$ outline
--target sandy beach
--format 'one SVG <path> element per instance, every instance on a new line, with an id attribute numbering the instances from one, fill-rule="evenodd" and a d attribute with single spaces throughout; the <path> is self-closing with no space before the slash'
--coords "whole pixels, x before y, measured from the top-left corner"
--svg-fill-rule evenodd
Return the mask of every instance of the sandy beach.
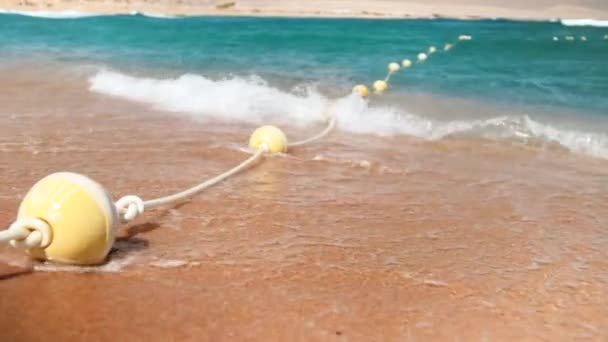
<path id="1" fill-rule="evenodd" d="M 604 215 L 608 198 L 608 119 L 603 115 L 606 47 L 602 28 L 573 28 L 552 23 L 448 21 L 356 21 L 360 26 L 308 29 L 351 21 L 310 20 L 320 26 L 303 26 L 307 20 L 220 18 L 165 20 L 136 16 L 57 21 L 5 15 L 0 72 L 0 229 L 10 225 L 27 190 L 38 180 L 53 172 L 70 171 L 87 175 L 106 187 L 114 200 L 131 193 L 149 199 L 173 193 L 221 173 L 249 157 L 244 147 L 258 123 L 281 125 L 291 141 L 311 136 L 325 128 L 315 108 L 336 109 L 339 127 L 320 142 L 296 148 L 283 155 L 266 155 L 257 165 L 185 202 L 152 209 L 118 229 L 116 241 L 104 265 L 80 267 L 38 262 L 6 244 L 0 244 L 0 341 L 606 341 L 608 336 L 608 216 Z M 608 3 L 601 1 L 457 1 L 292 1 L 238 0 L 231 6 L 211 1 L 118 1 L 0 0 L 0 9 L 24 11 L 63 11 L 192 15 L 399 18 L 504 18 L 542 20 L 553 18 L 608 18 Z M 352 82 L 366 82 L 364 70 L 378 66 L 380 78 L 386 73 L 385 61 L 418 56 L 400 51 L 408 46 L 417 53 L 462 32 L 475 35 L 474 39 L 429 56 L 427 61 L 394 75 L 387 95 L 373 95 L 366 110 L 355 110 L 364 100 L 349 94 Z M 304 93 L 303 85 L 320 82 L 320 93 Z M 560 39 L 574 31 L 578 41 Z M 455 29 L 464 22 L 473 31 Z"/>
<path id="2" fill-rule="evenodd" d="M 302 1 L 291 0 L 283 1 L 254 0 L 222 1 L 166 1 L 117 0 L 113 1 L 103 0 L 97 1 L 75 0 L 0 0 L 0 9 L 26 11 L 77 11 L 95 13 L 131 13 L 135 11 L 144 13 L 170 15 L 209 15 L 325 17 L 403 18 L 431 18 L 444 17 L 466 19 L 491 18 L 507 18 L 525 20 L 545 20 L 557 18 L 580 19 L 586 18 L 601 19 L 608 19 L 608 4 L 600 1 L 580 0 L 553 1 L 547 0 L 531 1 L 515 0 L 506 2 L 494 0 L 465 0 L 461 1 L 437 0 L 428 1 L 372 0 L 354 1 L 338 0 L 326 1 L 322 0 Z"/>

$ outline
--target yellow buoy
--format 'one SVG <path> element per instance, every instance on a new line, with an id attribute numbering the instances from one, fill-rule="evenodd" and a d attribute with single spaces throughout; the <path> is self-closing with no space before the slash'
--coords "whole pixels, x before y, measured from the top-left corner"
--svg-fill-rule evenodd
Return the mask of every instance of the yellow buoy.
<path id="1" fill-rule="evenodd" d="M 419 53 L 417 57 L 419 62 L 423 62 L 427 60 L 428 56 L 424 53 Z"/>
<path id="2" fill-rule="evenodd" d="M 447 43 L 449 44 L 445 44 L 444 49 L 444 51 L 449 51 L 453 46 L 454 45 Z"/>
<path id="3" fill-rule="evenodd" d="M 109 196 L 102 186 L 87 177 L 73 173 L 64 172 L 52 174 L 42 179 L 32 187 L 20 205 L 18 218 L 36 218 L 44 221 L 49 225 L 51 232 L 51 241 L 48 246 L 33 248 L 27 252 L 35 258 L 63 263 L 86 265 L 103 263 L 113 244 L 118 221 L 115 207 Z"/>
<path id="4" fill-rule="evenodd" d="M 400 68 L 400 65 L 397 63 L 393 62 L 388 65 L 388 68 L 389 72 L 393 73 L 397 72 Z"/>
<path id="5" fill-rule="evenodd" d="M 402 61 L 402 65 L 404 68 L 408 68 L 412 66 L 412 64 L 411 60 L 407 59 L 405 59 Z"/>
<path id="6" fill-rule="evenodd" d="M 437 51 L 436 47 L 432 46 L 431 46 L 428 51 L 430 53 L 428 54 L 433 54 Z"/>
<path id="7" fill-rule="evenodd" d="M 377 80 L 379 81 L 374 82 L 373 86 L 375 93 L 380 94 L 384 92 L 388 89 L 388 86 L 387 82 L 381 80 Z"/>
<path id="8" fill-rule="evenodd" d="M 353 87 L 353 93 L 355 93 L 361 96 L 362 97 L 366 97 L 369 95 L 369 91 L 367 87 L 364 85 L 360 84 Z"/>
<path id="9" fill-rule="evenodd" d="M 267 149 L 272 152 L 286 152 L 288 143 L 287 138 L 283 132 L 278 128 L 274 126 L 263 126 L 256 129 L 251 136 L 249 142 L 249 147 L 256 149 L 262 149 L 265 145 Z"/>

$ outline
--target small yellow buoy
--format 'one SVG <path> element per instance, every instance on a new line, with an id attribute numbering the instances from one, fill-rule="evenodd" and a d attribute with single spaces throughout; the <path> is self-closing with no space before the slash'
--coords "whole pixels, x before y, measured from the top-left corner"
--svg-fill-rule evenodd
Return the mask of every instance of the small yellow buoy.
<path id="1" fill-rule="evenodd" d="M 412 64 L 411 60 L 407 59 L 404 59 L 402 62 L 402 67 L 407 68 L 411 67 L 412 65 Z"/>
<path id="2" fill-rule="evenodd" d="M 375 93 L 380 94 L 384 92 L 388 89 L 388 86 L 387 82 L 381 80 L 377 80 L 379 81 L 374 82 L 373 86 Z"/>
<path id="3" fill-rule="evenodd" d="M 398 71 L 399 71 L 400 67 L 401 66 L 397 63 L 393 62 L 388 65 L 388 68 L 389 72 L 394 73 Z"/>
<path id="4" fill-rule="evenodd" d="M 51 232 L 51 240 L 48 246 L 33 248 L 27 252 L 35 258 L 63 263 L 86 265 L 103 263 L 114 242 L 115 232 L 118 222 L 116 209 L 109 196 L 103 187 L 87 177 L 73 173 L 63 172 L 49 175 L 41 180 L 32 187 L 21 203 L 18 214 L 18 218 L 36 218 L 44 221 L 49 225 Z"/>
<path id="5" fill-rule="evenodd" d="M 364 85 L 360 84 L 353 87 L 353 93 L 355 93 L 361 96 L 362 97 L 366 97 L 369 95 L 369 91 L 367 87 Z"/>
<path id="6" fill-rule="evenodd" d="M 417 57 L 419 62 L 423 62 L 427 60 L 428 56 L 424 53 L 419 53 Z"/>
<path id="7" fill-rule="evenodd" d="M 449 44 L 445 44 L 444 49 L 444 51 L 449 51 L 453 46 L 454 45 L 447 43 Z"/>
<path id="8" fill-rule="evenodd" d="M 428 51 L 430 53 L 428 54 L 433 54 L 437 51 L 436 47 L 432 46 L 431 46 Z"/>
<path id="9" fill-rule="evenodd" d="M 458 38 L 459 41 L 468 41 L 472 40 L 472 37 L 468 35 L 460 35 Z"/>
<path id="10" fill-rule="evenodd" d="M 263 126 L 256 129 L 251 136 L 249 142 L 249 147 L 256 149 L 262 149 L 265 145 L 267 149 L 272 152 L 286 152 L 288 143 L 287 139 L 284 133 L 278 128 L 274 126 Z"/>

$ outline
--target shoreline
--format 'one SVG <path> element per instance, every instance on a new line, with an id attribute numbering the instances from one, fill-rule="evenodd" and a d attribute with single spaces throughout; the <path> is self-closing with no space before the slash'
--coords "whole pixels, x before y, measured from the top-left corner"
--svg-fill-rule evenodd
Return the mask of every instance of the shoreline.
<path id="1" fill-rule="evenodd" d="M 494 20 L 498 19 L 522 21 L 555 21 L 561 19 L 594 19 L 599 20 L 608 19 L 608 5 L 603 8 L 592 8 L 583 6 L 563 5 L 546 5 L 522 6 L 518 8 L 509 6 L 478 4 L 478 0 L 466 0 L 462 6 L 440 3 L 436 0 L 429 3 L 381 1 L 373 1 L 369 0 L 356 3 L 347 3 L 337 0 L 326 2 L 312 2 L 304 5 L 291 1 L 282 2 L 278 4 L 267 4 L 263 1 L 228 2 L 235 5 L 225 8 L 219 8 L 223 3 L 195 4 L 182 3 L 170 4 L 152 3 L 145 1 L 119 3 L 104 1 L 84 1 L 76 2 L 61 0 L 0 0 L 0 13 L 27 12 L 45 17 L 74 17 L 90 15 L 131 15 L 136 13 L 154 17 L 168 17 L 175 16 L 182 17 L 209 16 L 313 18 L 356 19 L 437 19 L 460 20 Z"/>

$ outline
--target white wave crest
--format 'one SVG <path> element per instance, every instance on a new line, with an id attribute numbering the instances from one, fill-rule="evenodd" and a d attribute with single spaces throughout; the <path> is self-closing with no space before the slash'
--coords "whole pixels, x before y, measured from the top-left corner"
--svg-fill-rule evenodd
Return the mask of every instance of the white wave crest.
<path id="1" fill-rule="evenodd" d="M 407 135 L 430 140 L 435 140 L 453 136 L 473 136 L 491 139 L 515 139 L 525 141 L 537 141 L 559 145 L 573 152 L 608 159 L 608 136 L 603 134 L 563 129 L 538 122 L 527 116 L 504 116 L 478 120 L 463 120 L 441 121 L 410 113 L 399 107 L 383 106 L 374 106 L 354 95 L 332 100 L 324 96 L 311 87 L 306 87 L 287 92 L 271 87 L 260 77 L 223 79 L 215 81 L 198 75 L 188 74 L 172 79 L 140 78 L 109 71 L 101 71 L 89 79 L 91 91 L 121 98 L 151 106 L 156 109 L 187 114 L 200 119 L 217 119 L 227 121 L 258 123 L 278 121 L 292 125 L 305 125 L 325 119 L 328 114 L 337 115 L 338 128 L 349 132 L 384 136 Z"/>
<path id="2" fill-rule="evenodd" d="M 564 26 L 583 26 L 604 27 L 608 27 L 608 20 L 583 19 L 562 19 L 561 22 Z"/>
<path id="3" fill-rule="evenodd" d="M 90 90 L 150 105 L 154 108 L 167 111 L 189 113 L 200 119 L 215 118 L 229 121 L 252 122 L 258 122 L 284 116 L 305 124 L 319 120 L 327 108 L 329 101 L 311 88 L 300 90 L 301 94 L 284 92 L 278 89 L 270 87 L 263 79 L 255 77 L 246 79 L 236 78 L 215 81 L 198 75 L 186 74 L 175 79 L 163 79 L 139 78 L 114 72 L 101 71 L 90 79 Z"/>
<path id="4" fill-rule="evenodd" d="M 82 18 L 89 17 L 98 16 L 101 14 L 90 13 L 70 10 L 62 11 L 26 11 L 10 10 L 6 10 L 0 9 L 0 14 L 10 14 L 27 16 L 40 18 L 57 19 L 69 19 Z"/>
<path id="5" fill-rule="evenodd" d="M 129 14 L 135 16 L 140 15 L 146 17 L 154 18 L 159 19 L 174 19 L 179 18 L 179 16 L 169 15 L 160 13 L 144 12 L 137 11 L 133 11 Z"/>

